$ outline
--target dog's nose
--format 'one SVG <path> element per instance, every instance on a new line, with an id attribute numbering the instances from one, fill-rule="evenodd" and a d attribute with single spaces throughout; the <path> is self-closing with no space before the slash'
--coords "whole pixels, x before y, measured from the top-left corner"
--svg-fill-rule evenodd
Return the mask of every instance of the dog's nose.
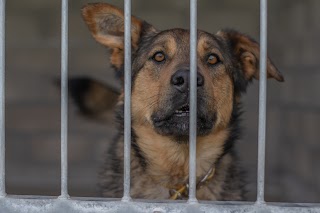
<path id="1" fill-rule="evenodd" d="M 175 88 L 181 92 L 185 92 L 188 91 L 189 85 L 189 79 L 190 73 L 189 69 L 185 69 L 181 70 L 178 70 L 171 78 L 171 83 Z M 202 87 L 204 84 L 204 77 L 198 71 L 197 76 L 197 87 Z"/>

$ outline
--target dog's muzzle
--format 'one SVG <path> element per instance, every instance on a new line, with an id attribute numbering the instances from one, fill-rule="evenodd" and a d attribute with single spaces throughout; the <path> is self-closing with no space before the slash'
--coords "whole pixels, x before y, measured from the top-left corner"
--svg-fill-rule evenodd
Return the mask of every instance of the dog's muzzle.
<path id="1" fill-rule="evenodd" d="M 179 141 L 186 141 L 186 139 L 189 134 L 189 118 L 190 113 L 189 102 L 189 90 L 190 78 L 189 80 L 190 70 L 188 69 L 180 69 L 171 76 L 170 82 L 170 88 L 167 94 L 163 98 L 161 106 L 152 114 L 151 118 L 155 129 L 159 134 L 167 136 L 172 136 Z M 214 125 L 215 117 L 215 113 L 210 111 L 206 101 L 205 88 L 204 89 L 205 82 L 204 78 L 201 73 L 197 72 L 197 90 L 198 94 L 197 103 L 197 135 L 205 135 L 209 133 L 212 129 Z"/>

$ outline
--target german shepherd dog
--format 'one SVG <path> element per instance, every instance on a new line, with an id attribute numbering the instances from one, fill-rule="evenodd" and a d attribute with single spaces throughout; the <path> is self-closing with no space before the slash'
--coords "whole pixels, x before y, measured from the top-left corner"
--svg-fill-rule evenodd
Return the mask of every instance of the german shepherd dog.
<path id="1" fill-rule="evenodd" d="M 132 110 L 131 193 L 132 198 L 159 199 L 184 199 L 188 198 L 189 156 L 189 145 L 188 141 L 189 127 L 189 101 L 190 31 L 183 29 L 173 29 L 161 31 L 148 23 L 132 16 L 131 32 L 132 38 Z M 234 149 L 234 145 L 240 135 L 239 120 L 241 112 L 241 97 L 246 91 L 248 85 L 254 78 L 259 80 L 259 44 L 246 35 L 232 30 L 222 30 L 214 34 L 198 30 L 197 37 L 197 151 L 196 164 L 197 188 L 196 195 L 199 200 L 243 200 L 245 188 L 243 178 L 243 172 L 239 167 Z M 111 5 L 103 3 L 87 4 L 82 10 L 83 18 L 96 41 L 110 49 L 111 53 L 110 60 L 123 85 L 124 47 L 124 16 L 123 11 Z M 124 91 L 117 96 L 116 112 L 119 125 L 119 133 L 116 139 L 110 146 L 101 177 L 101 187 L 103 196 L 110 197 L 122 197 L 123 187 L 123 127 Z M 108 101 L 108 89 L 101 84 L 89 79 L 72 79 L 71 84 L 71 91 L 83 111 L 94 113 L 98 109 L 104 109 Z M 269 58 L 267 64 L 267 76 L 281 82 L 285 80 Z"/>

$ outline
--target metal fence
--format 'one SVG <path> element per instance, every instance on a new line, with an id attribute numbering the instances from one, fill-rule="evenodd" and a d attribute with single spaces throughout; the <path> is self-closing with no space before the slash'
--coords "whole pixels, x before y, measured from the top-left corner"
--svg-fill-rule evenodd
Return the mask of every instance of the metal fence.
<path id="1" fill-rule="evenodd" d="M 124 151 L 125 155 L 124 164 L 124 192 L 122 200 L 102 198 L 88 198 L 70 197 L 68 194 L 68 164 L 67 160 L 68 118 L 67 104 L 68 98 L 68 0 L 62 0 L 61 33 L 61 153 L 61 194 L 59 197 L 19 196 L 7 195 L 5 187 L 5 67 L 5 0 L 0 0 L 0 86 L 0 206 L 0 213 L 21 212 L 125 212 L 265 212 L 320 212 L 320 204 L 275 203 L 266 203 L 264 199 L 265 167 L 265 141 L 266 119 L 266 69 L 267 47 L 267 0 L 260 0 L 260 39 L 261 45 L 259 105 L 258 168 L 257 197 L 256 202 L 202 202 L 197 200 L 196 195 L 196 130 L 196 80 L 197 54 L 196 50 L 197 40 L 197 0 L 190 0 L 190 96 L 190 145 L 189 172 L 190 176 L 189 181 L 189 201 L 166 201 L 132 200 L 130 196 L 130 166 L 131 132 L 130 107 L 131 92 L 131 0 L 125 0 L 125 113 L 125 129 L 124 134 L 125 144 Z"/>

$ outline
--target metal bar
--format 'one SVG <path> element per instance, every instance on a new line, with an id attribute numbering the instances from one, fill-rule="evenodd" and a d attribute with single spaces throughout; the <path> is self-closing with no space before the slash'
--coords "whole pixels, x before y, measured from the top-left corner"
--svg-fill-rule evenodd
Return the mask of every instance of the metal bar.
<path id="1" fill-rule="evenodd" d="M 266 81 L 267 75 L 266 77 L 267 53 L 267 0 L 260 0 L 260 73 L 259 96 L 259 118 L 258 141 L 258 166 L 257 189 L 257 203 L 264 203 L 264 195 L 265 173 L 265 148 L 266 126 Z"/>
<path id="2" fill-rule="evenodd" d="M 190 212 L 217 213 L 223 212 L 244 213 L 264 212 L 291 213 L 301 213 L 320 212 L 320 204 L 308 204 L 278 203 L 266 203 L 266 205 L 255 205 L 249 202 L 200 202 L 201 205 L 196 205 L 193 209 L 188 208 L 188 203 L 184 202 L 164 202 L 137 200 L 134 202 L 125 203 L 118 200 L 112 200 L 89 198 L 54 199 L 55 197 L 50 198 L 34 197 L 23 198 L 22 196 L 16 197 L 9 196 L 9 197 L 0 200 L 0 212 L 11 213 L 30 213 L 28 212 L 37 213 L 68 212 L 69 213 L 86 213 L 93 212 L 97 213 L 120 212 L 139 212 L 143 213 L 158 212 L 169 212 L 173 213 Z"/>
<path id="3" fill-rule="evenodd" d="M 61 11 L 61 194 L 60 198 L 69 198 L 68 191 L 68 151 L 67 147 L 68 133 L 68 0 L 62 0 Z"/>
<path id="4" fill-rule="evenodd" d="M 0 80 L 1 78 L 0 87 L 0 197 L 4 197 L 6 195 L 5 182 L 5 0 L 0 0 L 0 41 L 1 39 L 0 48 Z"/>
<path id="5" fill-rule="evenodd" d="M 125 77 L 124 110 L 124 189 L 122 201 L 131 201 L 130 192 L 130 165 L 131 143 L 131 0 L 125 0 L 124 4 L 124 11 L 125 31 L 124 35 L 125 39 L 124 38 L 125 44 L 125 60 L 124 58 Z"/>
<path id="6" fill-rule="evenodd" d="M 197 203 L 196 192 L 196 152 L 197 120 L 197 0 L 190 0 L 190 109 L 189 142 L 189 198 L 188 203 Z"/>

